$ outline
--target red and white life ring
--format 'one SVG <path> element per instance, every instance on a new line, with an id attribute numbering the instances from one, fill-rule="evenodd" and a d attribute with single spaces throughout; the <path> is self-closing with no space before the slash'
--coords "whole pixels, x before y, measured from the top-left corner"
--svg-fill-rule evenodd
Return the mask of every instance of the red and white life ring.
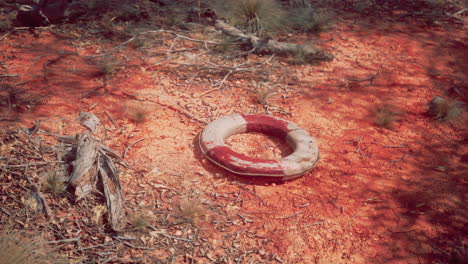
<path id="1" fill-rule="evenodd" d="M 315 165 L 319 158 L 319 153 L 318 146 L 315 139 L 306 132 L 293 123 L 276 117 L 265 115 L 252 115 L 237 114 L 226 116 L 216 120 L 207 125 L 201 133 L 199 142 L 201 150 L 208 159 L 219 166 L 235 174 L 249 176 L 269 177 L 281 180 L 289 180 L 300 176 L 312 169 Z M 254 158 L 235 152 L 225 144 L 225 139 L 232 135 L 249 132 L 257 132 L 273 136 L 286 141 L 291 145 L 294 150 L 292 154 L 278 160 L 273 160 Z"/>

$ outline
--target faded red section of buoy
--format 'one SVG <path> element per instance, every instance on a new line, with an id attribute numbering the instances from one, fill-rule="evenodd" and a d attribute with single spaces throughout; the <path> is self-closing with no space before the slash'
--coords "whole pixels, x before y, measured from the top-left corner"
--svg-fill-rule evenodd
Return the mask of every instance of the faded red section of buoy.
<path id="1" fill-rule="evenodd" d="M 212 149 L 207 153 L 214 161 L 230 171 L 238 174 L 261 175 L 283 175 L 284 173 L 283 169 L 278 161 L 248 157 L 248 156 L 238 153 L 226 146 L 220 146 Z"/>
<path id="2" fill-rule="evenodd" d="M 281 139 L 286 139 L 287 135 L 289 132 L 288 126 L 288 122 L 279 119 L 271 116 L 263 115 L 241 115 L 247 122 L 247 132 L 256 132 L 274 136 Z"/>
<path id="3" fill-rule="evenodd" d="M 311 170 L 315 165 L 319 158 L 319 151 L 315 139 L 306 132 L 293 123 L 273 116 L 263 115 L 241 115 L 237 114 L 223 117 L 214 121 L 207 125 L 200 135 L 199 143 L 201 151 L 210 161 L 232 173 L 246 176 L 261 177 L 268 177 L 282 180 L 286 180 L 296 178 Z M 294 151 L 288 156 L 278 160 L 269 160 L 250 157 L 236 152 L 230 148 L 225 143 L 225 139 L 233 134 L 256 132 L 273 136 L 292 144 Z"/>

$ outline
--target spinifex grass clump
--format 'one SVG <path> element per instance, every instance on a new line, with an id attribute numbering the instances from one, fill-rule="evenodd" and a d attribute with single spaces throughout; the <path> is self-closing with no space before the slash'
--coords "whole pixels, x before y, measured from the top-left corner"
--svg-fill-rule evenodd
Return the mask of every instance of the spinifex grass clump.
<path id="1" fill-rule="evenodd" d="M 0 232 L 0 264 L 50 264 L 69 263 L 65 259 L 59 256 L 50 245 L 38 237 L 32 237 L 18 231 L 13 231 L 6 227 L 1 227 L 5 229 Z"/>
<path id="2" fill-rule="evenodd" d="M 186 221 L 195 225 L 197 225 L 200 221 L 205 219 L 207 215 L 207 212 L 203 205 L 201 201 L 197 199 L 192 199 L 186 198 L 182 200 L 181 200 L 179 205 L 179 209 L 180 217 L 181 217 Z"/>
<path id="3" fill-rule="evenodd" d="M 386 128 L 388 129 L 392 128 L 395 122 L 398 121 L 400 114 L 401 116 L 401 111 L 395 106 L 390 104 L 384 103 L 382 104 L 377 104 L 371 109 L 370 113 L 372 117 L 374 124 L 380 127 Z"/>
<path id="4" fill-rule="evenodd" d="M 428 113 L 434 118 L 441 121 L 446 122 L 453 121 L 458 119 L 462 116 L 463 112 L 463 104 L 455 100 L 450 99 L 446 99 L 439 96 L 435 96 L 429 103 L 428 106 Z"/>
<path id="5" fill-rule="evenodd" d="M 256 34 L 260 36 L 268 32 L 277 30 L 283 26 L 287 15 L 286 11 L 277 0 L 236 0 L 230 1 L 218 0 L 214 0 L 211 4 L 212 7 L 219 12 L 220 16 L 228 20 L 229 23 L 244 30 L 249 33 Z"/>
<path id="6" fill-rule="evenodd" d="M 140 103 L 139 104 L 133 103 L 128 103 L 126 106 L 126 113 L 129 119 L 130 120 L 137 124 L 140 124 L 145 122 L 146 121 L 149 114 L 149 111 L 148 106 Z"/>
<path id="7" fill-rule="evenodd" d="M 147 227 L 151 225 L 151 217 L 143 212 L 135 212 L 131 218 L 130 216 L 130 221 L 131 229 L 134 231 L 145 231 Z"/>
<path id="8" fill-rule="evenodd" d="M 289 22 L 290 26 L 294 29 L 300 31 L 314 33 L 318 33 L 326 30 L 331 27 L 334 21 L 334 13 L 322 9 L 306 8 L 298 8 L 290 11 Z"/>
<path id="9" fill-rule="evenodd" d="M 47 191 L 55 195 L 60 195 L 64 193 L 66 189 L 65 178 L 59 173 L 61 172 L 53 171 L 48 171 L 46 177 L 45 182 L 45 186 L 44 184 L 46 191 Z"/>

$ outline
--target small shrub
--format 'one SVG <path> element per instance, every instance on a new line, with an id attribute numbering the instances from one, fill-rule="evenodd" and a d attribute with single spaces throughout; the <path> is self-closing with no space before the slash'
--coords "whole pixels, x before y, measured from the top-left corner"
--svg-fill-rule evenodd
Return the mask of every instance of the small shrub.
<path id="1" fill-rule="evenodd" d="M 130 120 L 137 124 L 140 124 L 145 122 L 149 113 L 148 107 L 146 105 L 139 103 L 140 104 L 130 103 L 132 104 L 127 104 L 126 109 L 126 113 L 129 119 Z"/>
<path id="2" fill-rule="evenodd" d="M 257 84 L 256 91 L 257 95 L 256 99 L 258 103 L 262 104 L 264 106 L 268 106 L 268 99 L 273 95 L 274 95 L 276 89 L 272 86 L 269 84 L 265 82 L 260 82 Z"/>
<path id="3" fill-rule="evenodd" d="M 13 231 L 4 227 L 4 230 L 0 232 L 0 263 L 5 264 L 51 264 L 68 263 L 64 258 L 60 256 L 46 243 L 41 238 L 28 236 L 21 232 L 17 231 Z"/>
<path id="4" fill-rule="evenodd" d="M 54 170 L 55 171 L 48 171 L 47 174 L 45 182 L 45 190 L 55 195 L 60 195 L 64 193 L 66 189 L 66 186 L 64 177 L 58 172 Z"/>
<path id="5" fill-rule="evenodd" d="M 280 3 L 274 0 L 236 0 L 232 1 L 216 0 L 211 2 L 211 6 L 218 11 L 220 15 L 229 21 L 233 25 L 253 34 L 261 36 L 266 33 L 277 30 L 283 26 L 287 13 L 282 7 Z"/>
<path id="6" fill-rule="evenodd" d="M 11 22 L 8 18 L 1 16 L 0 17 L 0 32 L 5 32 L 11 29 Z"/>
<path id="7" fill-rule="evenodd" d="M 125 21 L 130 21 L 130 20 L 134 21 L 138 21 L 144 17 L 144 15 L 142 11 L 137 7 L 139 6 L 128 4 L 124 4 L 119 8 L 115 10 L 116 16 L 115 14 L 115 18 L 116 20 Z"/>
<path id="8" fill-rule="evenodd" d="M 386 128 L 388 129 L 392 128 L 396 120 L 397 122 L 401 113 L 401 111 L 399 110 L 394 106 L 390 104 L 376 104 L 371 111 L 371 115 L 373 119 L 374 124 L 380 127 Z"/>
<path id="9" fill-rule="evenodd" d="M 181 217 L 188 222 L 196 225 L 197 224 L 202 220 L 206 219 L 207 214 L 206 210 L 200 200 L 194 199 L 184 198 L 186 199 L 181 200 L 179 205 L 179 209 L 180 217 Z"/>
<path id="10" fill-rule="evenodd" d="M 115 57 L 111 56 L 107 56 L 105 57 L 104 57 L 97 62 L 96 66 L 98 70 L 98 74 L 107 76 L 117 71 L 121 68 L 121 64 L 119 63 Z"/>
<path id="11" fill-rule="evenodd" d="M 298 45 L 291 55 L 292 55 L 292 63 L 296 65 L 314 64 L 321 60 L 321 58 L 306 52 L 305 47 L 302 45 Z"/>
<path id="12" fill-rule="evenodd" d="M 93 12 L 101 12 L 110 8 L 110 1 L 108 0 L 91 0 L 87 1 L 87 8 Z"/>
<path id="13" fill-rule="evenodd" d="M 135 212 L 131 218 L 130 216 L 130 223 L 132 231 L 139 231 L 137 232 L 145 231 L 148 226 L 150 226 L 150 217 L 146 214 L 142 212 Z"/>
<path id="14" fill-rule="evenodd" d="M 291 27 L 295 30 L 306 32 L 317 33 L 324 31 L 330 28 L 334 20 L 334 14 L 325 10 L 309 8 L 300 8 L 291 10 L 290 18 L 289 22 Z"/>
<path id="15" fill-rule="evenodd" d="M 453 121 L 458 119 L 462 116 L 463 112 L 463 104 L 458 101 L 449 99 L 445 99 L 436 95 L 428 104 L 428 112 L 432 117 L 436 119 L 444 122 Z"/>

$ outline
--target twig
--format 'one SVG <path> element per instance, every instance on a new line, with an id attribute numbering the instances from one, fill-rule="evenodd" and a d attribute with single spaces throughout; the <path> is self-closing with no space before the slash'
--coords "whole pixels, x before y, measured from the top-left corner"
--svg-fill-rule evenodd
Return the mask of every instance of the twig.
<path id="1" fill-rule="evenodd" d="M 52 244 L 69 243 L 76 242 L 80 240 L 82 238 L 80 237 L 82 236 L 78 237 L 67 239 L 52 241 L 48 241 L 47 244 Z"/>
<path id="2" fill-rule="evenodd" d="M 19 77 L 19 74 L 16 74 L 12 75 L 0 75 L 0 78 L 9 77 Z"/>
<path id="3" fill-rule="evenodd" d="M 5 168 L 18 168 L 32 166 L 38 166 L 47 165 L 51 163 L 64 163 L 64 161 L 51 161 L 47 162 L 32 162 L 27 164 L 17 165 L 8 165 L 0 164 L 0 166 L 4 167 Z"/>
<path id="4" fill-rule="evenodd" d="M 406 148 L 406 146 L 402 145 L 398 146 L 384 145 L 385 148 Z"/>
<path id="5" fill-rule="evenodd" d="M 118 127 L 114 120 L 107 111 L 104 111 L 105 115 L 107 116 L 114 126 L 114 127 L 118 129 L 119 127 L 119 125 Z"/>
<path id="6" fill-rule="evenodd" d="M 383 64 L 378 71 L 373 75 L 367 78 L 359 79 L 352 79 L 348 81 L 350 82 L 346 84 L 346 87 L 349 87 L 350 85 L 350 83 L 355 83 L 360 82 L 369 81 L 369 84 L 365 86 L 370 86 L 374 84 L 375 79 L 380 75 L 382 68 L 383 70 Z"/>
<path id="7" fill-rule="evenodd" d="M 303 211 L 299 211 L 301 212 L 298 212 L 292 215 L 284 217 L 275 217 L 275 219 L 287 219 L 292 218 L 299 215 L 303 213 Z"/>
<path id="8" fill-rule="evenodd" d="M 182 35 L 179 34 L 174 31 L 169 30 L 165 30 L 161 29 L 162 30 L 155 30 L 147 31 L 139 33 L 131 38 L 120 44 L 115 47 L 116 48 L 118 48 L 127 44 L 133 41 L 140 36 L 143 35 L 154 33 L 168 33 L 173 35 L 177 38 L 179 38 L 194 42 L 198 42 L 206 44 L 220 44 L 220 42 L 216 42 L 204 40 L 195 39 Z"/>
<path id="9" fill-rule="evenodd" d="M 127 153 L 131 147 L 132 147 L 139 142 L 144 140 L 147 138 L 142 138 L 138 140 L 129 145 L 125 150 L 122 156 L 122 159 L 124 159 Z"/>
<path id="10" fill-rule="evenodd" d="M 2 40 L 12 33 L 18 30 L 26 30 L 31 28 L 29 27 L 16 27 L 14 28 L 1 37 L 0 36 L 0 41 Z M 50 27 L 35 27 L 35 29 L 47 29 Z"/>
<path id="11" fill-rule="evenodd" d="M 305 225 L 303 228 L 307 228 L 311 226 L 319 225 L 323 223 L 323 221 L 321 222 L 317 222 Z"/>
<path id="12" fill-rule="evenodd" d="M 0 207 L 0 211 L 1 211 L 5 214 L 9 216 L 11 216 L 11 213 L 2 207 Z"/>
<path id="13" fill-rule="evenodd" d="M 131 248 L 135 249 L 150 250 L 155 250 L 156 248 L 145 247 L 135 246 L 127 242 L 123 241 L 123 244 Z"/>
<path id="14" fill-rule="evenodd" d="M 202 97 L 205 96 L 205 95 L 215 91 L 223 89 L 222 88 L 222 86 L 230 74 L 232 74 L 233 70 L 230 70 L 224 77 L 221 81 L 217 88 L 213 89 L 210 90 L 205 92 L 198 96 L 198 97 Z"/>

